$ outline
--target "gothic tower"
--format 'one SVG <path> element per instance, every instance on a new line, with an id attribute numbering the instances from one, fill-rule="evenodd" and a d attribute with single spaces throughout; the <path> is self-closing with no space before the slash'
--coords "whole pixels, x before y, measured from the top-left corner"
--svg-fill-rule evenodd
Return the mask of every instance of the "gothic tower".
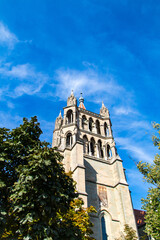
<path id="1" fill-rule="evenodd" d="M 127 224 L 137 231 L 130 194 L 127 182 L 125 176 L 122 161 L 117 152 L 112 132 L 111 123 L 109 112 L 103 103 L 99 114 L 91 112 L 85 109 L 83 96 L 81 94 L 79 107 L 77 107 L 77 101 L 72 91 L 70 96 L 67 101 L 67 105 L 64 109 L 64 114 L 62 118 L 61 111 L 55 122 L 55 128 L 53 134 L 53 141 L 52 146 L 57 148 L 60 153 L 64 156 L 64 164 L 66 172 L 72 170 L 74 179 L 77 183 L 77 188 L 79 195 L 84 201 L 86 207 L 91 205 L 95 207 L 98 213 L 94 215 L 91 220 L 94 224 L 94 236 L 96 240 L 114 240 L 119 237 L 124 228 L 124 225 Z"/>

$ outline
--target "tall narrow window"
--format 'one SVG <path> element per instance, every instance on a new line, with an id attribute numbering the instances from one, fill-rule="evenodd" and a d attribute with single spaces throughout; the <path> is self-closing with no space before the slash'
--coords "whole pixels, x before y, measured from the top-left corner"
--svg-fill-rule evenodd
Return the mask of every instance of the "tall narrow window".
<path id="1" fill-rule="evenodd" d="M 112 153 L 111 149 L 109 145 L 107 145 L 107 157 L 110 158 L 112 157 Z"/>
<path id="2" fill-rule="evenodd" d="M 67 147 L 71 147 L 72 145 L 72 134 L 70 133 L 68 133 L 66 139 L 66 145 Z"/>
<path id="3" fill-rule="evenodd" d="M 88 154 L 89 150 L 88 152 L 89 145 L 88 147 L 88 139 L 86 135 L 83 137 L 84 150 L 85 151 L 83 152 Z"/>
<path id="4" fill-rule="evenodd" d="M 96 120 L 96 126 L 97 134 L 98 134 L 102 133 L 100 131 L 100 124 L 99 120 Z"/>
<path id="5" fill-rule="evenodd" d="M 92 157 L 93 156 L 95 155 L 95 142 L 94 138 L 91 138 L 90 145 L 90 149 Z"/>
<path id="6" fill-rule="evenodd" d="M 85 115 L 83 115 L 82 118 L 82 129 L 85 129 L 86 127 L 85 128 L 87 120 Z"/>
<path id="7" fill-rule="evenodd" d="M 89 120 L 89 129 L 92 133 L 93 127 L 93 119 L 91 117 Z"/>
<path id="8" fill-rule="evenodd" d="M 105 136 L 109 136 L 109 131 L 106 121 L 104 124 L 104 130 Z"/>
<path id="9" fill-rule="evenodd" d="M 102 144 L 101 140 L 98 140 L 98 145 L 99 157 L 102 158 L 104 157 L 102 148 Z"/>
<path id="10" fill-rule="evenodd" d="M 104 216 L 102 216 L 101 218 L 101 222 L 102 236 L 102 240 L 107 240 L 108 239 L 106 229 L 106 224 Z"/>
<path id="11" fill-rule="evenodd" d="M 73 111 L 72 110 L 68 110 L 67 114 L 66 115 L 66 123 L 69 124 L 73 122 Z"/>

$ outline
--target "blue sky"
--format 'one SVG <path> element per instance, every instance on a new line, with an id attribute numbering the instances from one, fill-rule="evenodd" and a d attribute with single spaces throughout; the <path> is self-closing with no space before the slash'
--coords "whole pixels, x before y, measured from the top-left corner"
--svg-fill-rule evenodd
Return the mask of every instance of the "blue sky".
<path id="1" fill-rule="evenodd" d="M 76 1 L 70 0 L 66 1 L 40 0 L 0 0 L 0 116 L 1 120 L 0 127 L 14 128 L 20 124 L 23 118 L 37 115 L 43 130 L 43 139 L 51 142 L 56 117 L 66 104 L 67 99 L 72 89 L 78 99 L 81 91 L 85 99 L 85 105 L 88 110 L 98 113 L 103 99 L 110 112 L 113 128 L 113 132 L 119 154 L 123 160 L 135 208 L 141 209 L 141 198 L 146 196 L 148 186 L 142 181 L 142 177 L 136 168 L 134 161 L 152 161 L 157 150 L 153 147 L 151 138 L 153 131 L 151 121 L 159 122 L 159 115 L 160 43 L 160 0 L 139 0 L 135 1 L 129 0 L 86 0 Z"/>

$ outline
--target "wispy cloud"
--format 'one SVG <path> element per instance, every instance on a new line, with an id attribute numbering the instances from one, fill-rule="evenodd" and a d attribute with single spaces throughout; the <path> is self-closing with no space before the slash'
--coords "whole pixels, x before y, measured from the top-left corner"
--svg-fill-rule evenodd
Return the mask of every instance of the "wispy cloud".
<path id="1" fill-rule="evenodd" d="M 124 87 L 116 82 L 112 75 L 106 74 L 103 75 L 98 73 L 99 72 L 93 69 L 90 69 L 83 71 L 74 70 L 70 69 L 66 70 L 62 69 L 60 69 L 56 71 L 56 77 L 57 84 L 53 86 L 56 87 L 56 94 L 57 96 L 61 96 L 62 100 L 67 98 L 69 92 L 73 89 L 76 95 L 79 95 L 80 92 L 82 92 L 87 96 L 92 97 L 92 101 L 96 101 L 107 100 L 107 101 L 115 99 L 120 98 L 120 96 L 127 95 L 129 98 L 129 94 Z"/>
<path id="2" fill-rule="evenodd" d="M 23 96 L 21 95 L 25 94 L 32 95 L 39 92 L 43 86 L 44 86 L 48 79 L 49 78 L 48 75 L 40 72 L 37 72 L 35 68 L 30 64 L 29 63 L 21 65 L 12 66 L 11 64 L 7 63 L 6 63 L 0 67 L 0 73 L 3 78 L 7 78 L 6 77 L 12 80 L 14 80 L 15 86 L 16 87 L 9 92 L 8 90 L 8 96 L 16 98 L 15 97 Z"/>
<path id="3" fill-rule="evenodd" d="M 135 187 L 136 186 L 140 189 L 142 189 L 147 190 L 149 185 L 150 184 L 148 184 L 143 180 L 143 176 L 139 171 L 139 170 L 135 168 L 136 169 L 127 169 L 127 179 L 129 183 L 129 184 L 132 188 L 133 185 Z"/>
<path id="4" fill-rule="evenodd" d="M 6 46 L 10 49 L 12 49 L 16 43 L 20 42 L 19 41 L 15 34 L 9 31 L 8 27 L 6 26 L 1 22 L 0 23 L 0 45 L 5 46 Z"/>
<path id="5" fill-rule="evenodd" d="M 113 110 L 115 115 L 125 115 L 134 114 L 138 114 L 137 110 L 134 109 L 128 106 L 122 106 L 118 107 L 115 107 Z"/>
<path id="6" fill-rule="evenodd" d="M 5 87 L 1 87 L 0 90 L 0 98 L 2 101 L 2 99 L 4 95 L 8 90 L 9 86 L 3 86 Z"/>
<path id="7" fill-rule="evenodd" d="M 0 123 L 0 127 L 4 127 L 12 129 L 17 127 L 18 126 L 22 123 L 22 117 L 21 117 L 18 115 L 14 115 L 14 116 L 8 113 L 7 113 L 0 111 L 0 119 L 1 119 Z"/>
<path id="8" fill-rule="evenodd" d="M 142 143 L 141 141 L 135 142 L 134 139 L 126 137 L 116 137 L 116 141 L 119 147 L 119 149 L 126 150 L 127 150 L 129 157 L 130 157 L 135 161 L 143 161 L 152 162 L 154 157 L 154 153 L 152 147 L 153 146 L 149 147 L 144 145 L 144 140 Z"/>

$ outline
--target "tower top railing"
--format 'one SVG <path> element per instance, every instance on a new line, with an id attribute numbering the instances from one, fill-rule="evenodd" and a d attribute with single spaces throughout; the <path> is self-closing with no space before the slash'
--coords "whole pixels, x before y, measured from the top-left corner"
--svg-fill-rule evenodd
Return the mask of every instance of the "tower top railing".
<path id="1" fill-rule="evenodd" d="M 86 113 L 95 117 L 97 117 L 101 119 L 104 119 L 105 117 L 101 115 L 87 110 L 79 107 L 78 106 L 78 110 L 82 112 Z"/>

